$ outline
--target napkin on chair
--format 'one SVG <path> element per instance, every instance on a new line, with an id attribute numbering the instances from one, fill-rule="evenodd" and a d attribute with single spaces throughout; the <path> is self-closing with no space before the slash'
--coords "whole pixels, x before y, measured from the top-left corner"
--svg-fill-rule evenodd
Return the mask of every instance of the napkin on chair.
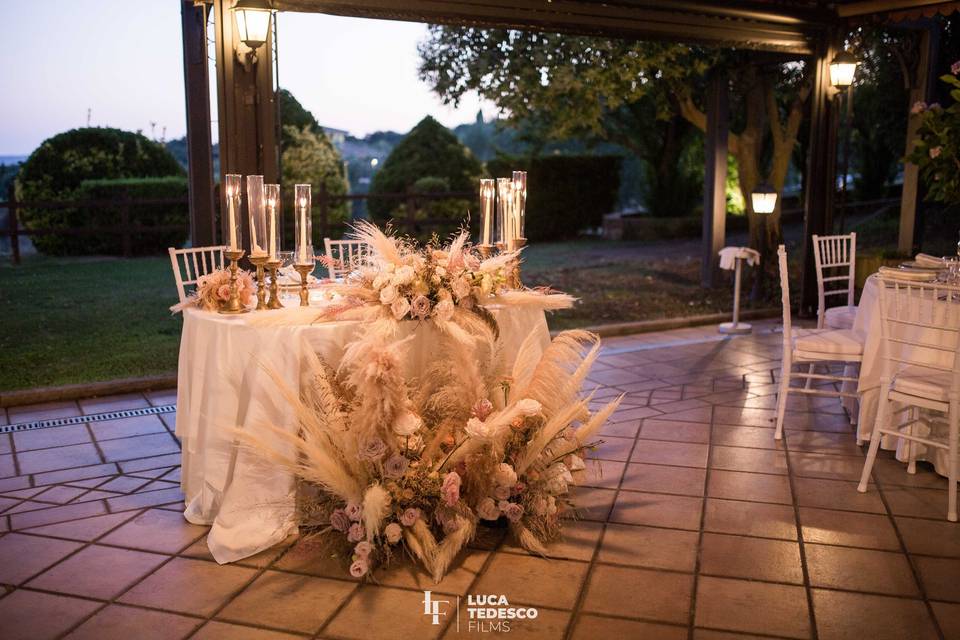
<path id="1" fill-rule="evenodd" d="M 928 281 L 932 281 L 936 279 L 936 273 L 928 271 L 903 269 L 881 266 L 878 273 L 882 278 L 897 279 L 907 281 L 921 282 Z"/>
<path id="2" fill-rule="evenodd" d="M 942 258 L 923 253 L 918 253 L 913 260 L 922 266 L 937 267 L 944 267 L 945 260 Z"/>
<path id="3" fill-rule="evenodd" d="M 721 269 L 727 270 L 731 270 L 735 268 L 735 262 L 738 257 L 746 260 L 749 266 L 759 265 L 760 253 L 748 247 L 734 247 L 732 246 L 723 248 L 719 251 L 720 261 L 719 265 Z"/>

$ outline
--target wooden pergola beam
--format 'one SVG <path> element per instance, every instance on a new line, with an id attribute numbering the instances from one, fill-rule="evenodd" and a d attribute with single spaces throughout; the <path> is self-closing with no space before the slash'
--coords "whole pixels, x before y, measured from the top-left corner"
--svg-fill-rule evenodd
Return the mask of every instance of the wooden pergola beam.
<path id="1" fill-rule="evenodd" d="M 952 2 L 941 0 L 864 0 L 864 1 L 838 5 L 836 10 L 839 17 L 844 18 L 875 14 L 896 11 L 900 11 L 928 7 L 933 5 L 952 4 Z"/>

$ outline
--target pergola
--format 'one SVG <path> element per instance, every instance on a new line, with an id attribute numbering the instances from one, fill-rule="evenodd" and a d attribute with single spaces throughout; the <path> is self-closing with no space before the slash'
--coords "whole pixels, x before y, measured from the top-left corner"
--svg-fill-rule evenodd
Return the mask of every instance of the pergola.
<path id="1" fill-rule="evenodd" d="M 829 66 L 849 29 L 859 23 L 897 22 L 899 27 L 919 31 L 919 48 L 908 66 L 910 101 L 930 99 L 938 37 L 929 16 L 960 9 L 960 3 L 934 0 L 722 0 L 370 0 L 272 0 L 274 10 L 321 13 L 354 17 L 532 30 L 643 40 L 675 41 L 771 52 L 783 60 L 804 59 L 812 64 L 812 89 L 808 100 L 809 136 L 804 205 L 804 237 L 831 232 L 833 225 L 838 110 L 832 98 L 836 90 L 830 85 Z M 262 174 L 267 182 L 278 182 L 279 157 L 272 32 L 252 65 L 230 13 L 237 0 L 181 0 L 189 150 L 191 236 L 196 245 L 214 244 L 217 238 L 211 149 L 209 83 L 207 61 L 207 27 L 209 11 L 214 13 L 221 179 L 225 173 Z M 725 193 L 728 121 L 727 83 L 716 77 L 709 85 L 706 107 L 707 120 L 703 228 L 704 282 L 709 284 L 725 234 Z M 917 245 L 915 222 L 919 196 L 917 167 L 909 164 L 905 167 L 898 248 L 908 253 Z M 812 270 L 812 244 L 805 243 L 802 309 L 807 312 L 816 304 L 816 283 Z M 908 134 L 918 125 L 917 116 L 910 116 Z"/>

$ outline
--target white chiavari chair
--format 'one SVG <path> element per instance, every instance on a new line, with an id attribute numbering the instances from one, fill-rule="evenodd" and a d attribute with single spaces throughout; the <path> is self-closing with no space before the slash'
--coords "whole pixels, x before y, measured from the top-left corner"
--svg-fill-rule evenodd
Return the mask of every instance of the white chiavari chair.
<path id="1" fill-rule="evenodd" d="M 170 258 L 180 303 L 185 302 L 188 294 L 187 287 L 195 286 L 200 277 L 224 267 L 224 246 L 207 246 L 181 249 L 167 248 Z"/>
<path id="2" fill-rule="evenodd" d="M 793 328 L 792 323 L 786 249 L 780 244 L 778 251 L 783 313 L 783 357 L 777 405 L 775 439 L 783 438 L 783 424 L 788 395 L 792 393 L 837 397 L 856 397 L 854 392 L 834 389 L 832 385 L 791 387 L 792 378 L 804 378 L 808 381 L 821 381 L 829 383 L 857 382 L 856 378 L 843 375 L 834 375 L 828 366 L 823 374 L 814 373 L 811 365 L 837 363 L 848 364 L 861 362 L 864 338 L 852 330 L 812 329 Z M 792 371 L 795 364 L 810 366 L 806 373 Z"/>
<path id="3" fill-rule="evenodd" d="M 958 426 L 960 422 L 960 287 L 934 283 L 908 282 L 891 278 L 878 279 L 881 320 L 882 367 L 880 404 L 858 490 L 865 493 L 882 438 L 886 434 L 903 439 L 908 445 L 908 472 L 914 473 L 917 444 L 948 450 L 948 496 L 947 519 L 957 522 L 958 443 Z M 945 437 L 934 432 L 934 427 L 945 421 L 947 425 Z"/>
<path id="4" fill-rule="evenodd" d="M 326 265 L 331 279 L 340 279 L 347 275 L 358 266 L 365 263 L 370 253 L 370 248 L 365 242 L 353 240 L 332 240 L 328 238 L 324 238 L 326 261 Z"/>
<path id="5" fill-rule="evenodd" d="M 856 250 L 856 232 L 846 235 L 812 236 L 818 289 L 818 328 L 849 329 L 853 327 L 857 308 L 854 303 Z M 826 307 L 827 297 L 845 296 L 845 305 Z"/>

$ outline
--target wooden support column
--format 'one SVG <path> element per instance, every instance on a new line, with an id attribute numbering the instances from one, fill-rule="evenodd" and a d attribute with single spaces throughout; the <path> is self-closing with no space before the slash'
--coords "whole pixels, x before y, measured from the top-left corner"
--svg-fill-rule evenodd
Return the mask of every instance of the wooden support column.
<path id="1" fill-rule="evenodd" d="M 276 98 L 273 86 L 273 20 L 265 43 L 256 50 L 256 62 L 250 62 L 246 55 L 249 50 L 237 37 L 235 19 L 231 10 L 234 0 L 213 0 L 215 25 L 221 185 L 226 174 L 263 175 L 265 183 L 279 183 L 278 141 L 276 131 Z M 248 248 L 249 225 L 245 209 L 247 200 L 244 196 L 242 221 L 243 247 Z M 226 210 L 225 195 L 221 189 L 220 198 L 220 210 Z"/>
<path id="2" fill-rule="evenodd" d="M 712 287 L 716 284 L 719 258 L 718 253 L 725 243 L 726 193 L 729 121 L 728 115 L 728 79 L 725 73 L 716 73 L 710 80 L 707 95 L 706 113 L 707 119 L 705 138 L 705 164 L 704 187 L 701 282 L 703 287 Z"/>
<path id="3" fill-rule="evenodd" d="M 184 71 L 187 124 L 187 143 L 189 186 L 190 238 L 192 246 L 209 246 L 217 243 L 212 154 L 211 124 L 206 32 L 208 8 L 205 4 L 196 5 L 192 0 L 181 0 Z"/>
<path id="4" fill-rule="evenodd" d="M 922 216 L 919 222 L 917 214 L 922 205 L 922 194 L 919 183 L 919 171 L 917 165 L 908 162 L 904 164 L 903 186 L 901 200 L 898 251 L 903 254 L 913 255 L 919 248 L 922 240 Z M 909 85 L 909 106 L 919 102 L 931 102 L 934 90 L 939 32 L 936 26 L 930 26 L 919 31 L 919 43 L 914 69 L 906 69 L 910 77 L 906 79 Z M 914 145 L 914 138 L 920 123 L 921 115 L 908 112 L 906 144 L 906 155 L 910 154 Z"/>
<path id="5" fill-rule="evenodd" d="M 818 41 L 814 58 L 810 60 L 810 71 L 812 75 L 812 89 L 809 99 L 809 135 L 804 200 L 804 225 L 802 250 L 803 268 L 801 280 L 800 315 L 811 318 L 816 312 L 818 301 L 818 294 L 811 236 L 815 234 L 830 234 L 833 229 L 833 204 L 836 188 L 836 161 L 837 111 L 833 97 L 836 91 L 830 83 L 829 65 L 837 50 L 832 34 L 824 34 Z"/>

